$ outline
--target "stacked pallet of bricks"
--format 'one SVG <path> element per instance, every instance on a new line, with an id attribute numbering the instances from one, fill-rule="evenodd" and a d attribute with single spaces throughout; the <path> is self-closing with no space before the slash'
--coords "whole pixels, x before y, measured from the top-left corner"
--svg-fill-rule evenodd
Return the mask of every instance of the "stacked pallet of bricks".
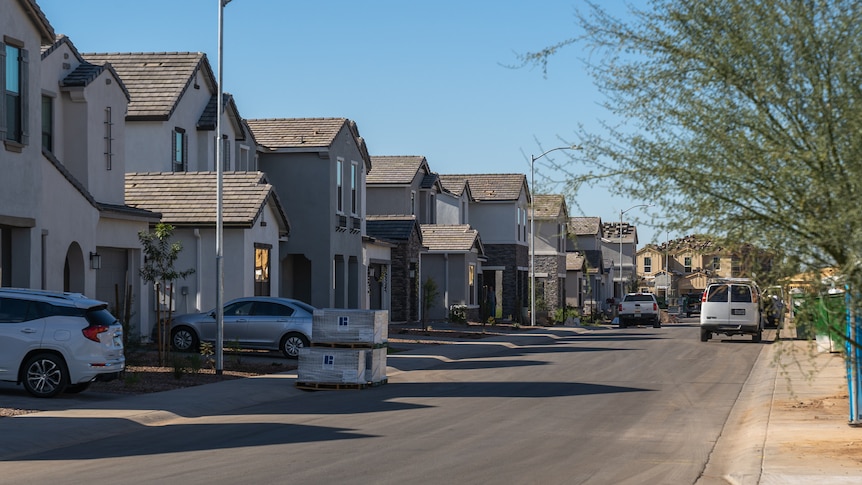
<path id="1" fill-rule="evenodd" d="M 314 312 L 312 323 L 312 341 L 310 347 L 300 349 L 297 387 L 305 389 L 358 389 L 385 384 L 387 380 L 386 373 L 386 360 L 388 344 L 388 333 L 389 315 L 387 310 L 322 309 Z"/>

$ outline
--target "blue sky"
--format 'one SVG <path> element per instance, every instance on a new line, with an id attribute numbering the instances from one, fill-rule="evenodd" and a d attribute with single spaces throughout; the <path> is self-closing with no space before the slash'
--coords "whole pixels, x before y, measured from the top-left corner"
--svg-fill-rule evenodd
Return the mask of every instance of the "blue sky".
<path id="1" fill-rule="evenodd" d="M 582 0 L 493 0 L 415 2 L 399 0 L 355 1 L 234 0 L 224 8 L 224 91 L 233 94 L 243 118 L 346 117 L 356 121 L 372 155 L 421 155 L 427 157 L 431 169 L 440 173 L 526 173 L 529 178 L 529 155 L 573 141 L 578 124 L 599 130 L 599 121 L 612 116 L 598 105 L 602 97 L 578 59 L 585 55 L 577 48 L 566 48 L 552 58 L 546 76 L 537 68 L 512 69 L 505 66 L 517 63 L 516 54 L 538 50 L 577 34 L 574 12 Z M 56 32 L 68 35 L 80 52 L 205 52 L 216 71 L 218 50 L 218 0 L 37 0 Z M 577 197 L 582 210 L 570 206 L 571 216 L 598 216 L 607 222 L 618 221 L 620 212 L 642 202 L 609 195 L 603 187 L 583 188 Z M 637 223 L 641 246 L 654 238 L 645 212 L 638 208 L 626 213 L 625 220 Z M 617 13 L 625 12 L 622 2 L 609 2 L 606 7 Z M 559 163 L 569 158 L 560 150 L 547 156 Z"/>

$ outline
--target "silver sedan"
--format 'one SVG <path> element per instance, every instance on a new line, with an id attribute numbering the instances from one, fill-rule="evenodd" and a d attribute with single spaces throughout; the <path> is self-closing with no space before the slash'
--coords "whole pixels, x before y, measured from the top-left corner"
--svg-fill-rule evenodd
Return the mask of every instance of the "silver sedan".
<path id="1" fill-rule="evenodd" d="M 309 345 L 311 340 L 313 315 L 315 308 L 301 301 L 277 297 L 246 297 L 228 301 L 224 307 L 224 320 L 223 341 L 226 347 L 236 347 L 250 349 L 280 350 L 288 358 L 297 358 L 301 348 Z M 216 311 L 204 313 L 181 315 L 173 319 L 171 326 L 171 346 L 178 351 L 197 351 L 201 342 L 215 342 L 217 334 L 216 323 Z"/>

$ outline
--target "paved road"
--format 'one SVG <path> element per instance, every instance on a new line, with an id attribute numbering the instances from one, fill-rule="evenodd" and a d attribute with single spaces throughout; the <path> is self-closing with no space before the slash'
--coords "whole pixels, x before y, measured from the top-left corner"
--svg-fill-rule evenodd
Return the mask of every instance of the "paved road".
<path id="1" fill-rule="evenodd" d="M 2 456 L 0 483 L 109 483 L 122 482 L 221 483 L 505 483 L 678 484 L 695 483 L 762 345 L 741 338 L 701 343 L 696 325 L 680 324 L 657 329 L 639 328 L 598 330 L 546 329 L 498 340 L 429 347 L 389 357 L 390 384 L 360 391 L 280 392 L 278 401 L 267 400 L 261 391 L 259 403 L 231 411 L 173 415 L 171 419 L 122 423 L 122 433 L 108 433 L 103 418 L 88 435 L 88 424 L 97 420 L 80 418 L 75 444 L 55 449 L 20 449 Z M 15 421 L 17 433 L 28 418 L 0 419 L 0 446 L 11 438 L 4 424 Z M 72 432 L 73 417 L 64 416 L 55 426 L 59 434 Z M 293 380 L 283 379 L 260 385 L 288 385 Z M 214 403 L 201 403 L 201 407 L 219 407 Z M 148 407 L 158 401 L 148 396 Z M 122 401 L 127 411 L 133 401 Z"/>

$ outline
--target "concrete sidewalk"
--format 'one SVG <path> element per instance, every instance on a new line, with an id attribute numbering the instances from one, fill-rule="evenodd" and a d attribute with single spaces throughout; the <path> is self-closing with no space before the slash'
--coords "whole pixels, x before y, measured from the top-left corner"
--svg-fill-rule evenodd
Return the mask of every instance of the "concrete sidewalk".
<path id="1" fill-rule="evenodd" d="M 846 365 L 843 354 L 817 348 L 815 342 L 795 339 L 795 331 L 781 330 L 781 337 L 765 345 L 729 417 L 701 478 L 697 483 L 701 485 L 728 484 L 809 484 L 813 483 L 844 484 L 862 484 L 862 428 L 850 426 Z"/>

